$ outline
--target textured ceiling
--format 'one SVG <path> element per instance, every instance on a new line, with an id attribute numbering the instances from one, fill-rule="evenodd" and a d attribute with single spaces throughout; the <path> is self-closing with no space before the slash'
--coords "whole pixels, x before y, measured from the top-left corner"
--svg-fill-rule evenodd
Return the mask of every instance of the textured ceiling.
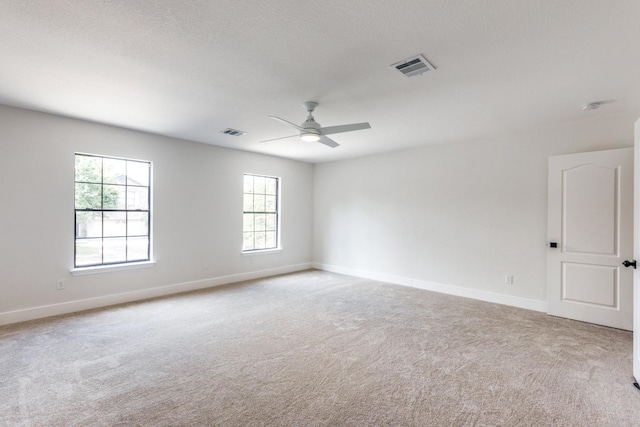
<path id="1" fill-rule="evenodd" d="M 344 159 L 417 145 L 483 138 L 540 127 L 581 117 L 631 111 L 640 115 L 640 0 L 476 0 L 400 0 L 253 1 L 123 0 L 118 1 L 62 0 L 4 0 L 0 17 L 0 103 L 213 144 L 313 162 Z M 314 117 L 324 126 L 369 121 L 373 129 L 334 135 L 341 146 L 334 149 L 294 138 L 262 144 L 257 141 L 295 134 L 286 126 L 266 117 L 272 114 L 300 124 L 306 115 L 302 102 L 309 100 L 320 102 Z M 408 80 L 388 67 L 392 63 L 422 53 L 438 70 Z M 590 113 L 581 112 L 581 105 L 595 101 L 613 101 Z M 228 127 L 248 132 L 242 137 L 227 136 L 219 132 Z"/>

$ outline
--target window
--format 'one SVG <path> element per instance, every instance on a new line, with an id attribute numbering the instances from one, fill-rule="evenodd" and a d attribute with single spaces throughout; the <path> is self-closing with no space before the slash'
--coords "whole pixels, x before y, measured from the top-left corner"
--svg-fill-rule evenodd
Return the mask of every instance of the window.
<path id="1" fill-rule="evenodd" d="M 86 267 L 118 264 L 150 260 L 150 186 L 151 166 L 150 162 L 75 153 L 75 238 L 74 267 Z"/>
<path id="2" fill-rule="evenodd" d="M 278 227 L 279 223 L 279 178 L 246 174 L 244 174 L 244 191 L 243 198 L 244 202 L 243 215 L 243 251 L 247 252 L 260 250 L 277 249 L 279 245 Z"/>

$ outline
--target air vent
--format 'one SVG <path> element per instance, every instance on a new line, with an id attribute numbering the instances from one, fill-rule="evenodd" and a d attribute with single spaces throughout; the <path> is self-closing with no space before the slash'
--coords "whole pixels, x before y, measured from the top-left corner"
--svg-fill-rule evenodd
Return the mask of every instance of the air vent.
<path id="1" fill-rule="evenodd" d="M 227 135 L 236 136 L 241 136 L 246 134 L 246 132 L 230 128 L 227 128 L 223 130 L 220 132 Z"/>
<path id="2" fill-rule="evenodd" d="M 435 70 L 435 67 L 428 62 L 422 55 L 417 55 L 399 62 L 391 65 L 391 67 L 395 69 L 407 77 L 411 77 L 423 74 L 424 72 Z"/>

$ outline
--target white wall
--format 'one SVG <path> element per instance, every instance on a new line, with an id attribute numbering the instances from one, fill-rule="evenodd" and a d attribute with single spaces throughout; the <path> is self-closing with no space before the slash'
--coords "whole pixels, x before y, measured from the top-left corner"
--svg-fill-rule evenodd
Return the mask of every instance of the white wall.
<path id="1" fill-rule="evenodd" d="M 321 268 L 536 308 L 543 307 L 546 288 L 546 228 L 547 156 L 552 155 L 632 146 L 635 115 L 598 116 L 508 138 L 422 147 L 358 159 L 315 165 L 309 164 L 206 145 L 8 107 L 0 106 L 0 324 L 278 273 L 309 267 L 312 259 Z M 157 263 L 153 268 L 79 276 L 69 275 L 73 260 L 73 155 L 76 151 L 149 160 L 154 164 L 154 250 Z M 283 252 L 251 257 L 241 255 L 242 174 L 246 172 L 283 177 L 282 235 Z M 67 289 L 56 291 L 56 279 L 65 279 Z M 514 285 L 503 284 L 505 274 L 514 274 Z"/>
<path id="2" fill-rule="evenodd" d="M 309 164 L 164 137 L 9 107 L 0 107 L 0 324 L 211 285 L 309 267 L 311 259 L 313 166 Z M 156 265 L 150 268 L 73 277 L 69 272 L 73 262 L 74 155 L 75 151 L 153 161 L 153 234 Z M 242 256 L 242 179 L 245 172 L 282 177 L 282 252 L 255 256 Z M 56 290 L 56 279 L 65 279 L 66 289 Z"/>
<path id="3" fill-rule="evenodd" d="M 463 295 L 545 311 L 546 278 L 547 158 L 551 155 L 633 146 L 633 124 L 637 116 L 625 114 L 612 116 L 588 116 L 583 120 L 562 124 L 540 131 L 497 139 L 423 147 L 352 160 L 316 165 L 314 184 L 314 265 L 319 268 Z M 515 277 L 512 285 L 504 284 L 507 273 Z"/>

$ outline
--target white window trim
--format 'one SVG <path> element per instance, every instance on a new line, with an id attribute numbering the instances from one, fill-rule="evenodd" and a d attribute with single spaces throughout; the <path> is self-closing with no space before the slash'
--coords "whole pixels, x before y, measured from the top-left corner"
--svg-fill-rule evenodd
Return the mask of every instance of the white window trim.
<path id="1" fill-rule="evenodd" d="M 103 157 L 149 163 L 150 168 L 149 179 L 149 226 L 149 259 L 137 262 L 124 262 L 116 264 L 99 265 L 83 267 L 72 267 L 69 271 L 74 276 L 86 275 L 110 272 L 116 271 L 129 270 L 153 267 L 157 263 L 153 258 L 153 243 L 154 239 L 153 232 L 153 225 L 154 215 L 152 215 L 154 199 L 152 188 L 155 188 L 153 183 L 154 175 L 154 162 L 150 160 L 115 156 L 103 155 L 85 152 L 75 152 L 74 155 L 81 155 Z M 76 262 L 74 254 L 74 264 Z"/>
<path id="2" fill-rule="evenodd" d="M 245 256 L 265 255 L 271 253 L 277 253 L 282 252 L 282 249 L 283 248 L 280 247 L 276 248 L 259 250 L 242 251 L 242 255 Z"/>
<path id="3" fill-rule="evenodd" d="M 244 172 L 243 176 L 247 175 L 260 176 L 271 178 L 276 178 L 278 183 L 277 206 L 278 206 L 277 217 L 277 238 L 278 246 L 274 248 L 265 249 L 241 250 L 241 254 L 244 256 L 263 255 L 268 253 L 281 252 L 282 250 L 282 242 L 281 238 L 282 236 L 281 232 L 282 212 L 281 195 L 282 177 L 273 175 L 266 174 L 262 174 L 250 172 Z"/>
<path id="4" fill-rule="evenodd" d="M 156 261 L 152 260 L 151 261 L 135 262 L 126 263 L 109 265 L 105 265 L 86 267 L 79 267 L 70 269 L 70 273 L 74 276 L 88 275 L 93 274 L 105 273 L 119 271 L 129 270 L 154 267 L 156 265 Z"/>

